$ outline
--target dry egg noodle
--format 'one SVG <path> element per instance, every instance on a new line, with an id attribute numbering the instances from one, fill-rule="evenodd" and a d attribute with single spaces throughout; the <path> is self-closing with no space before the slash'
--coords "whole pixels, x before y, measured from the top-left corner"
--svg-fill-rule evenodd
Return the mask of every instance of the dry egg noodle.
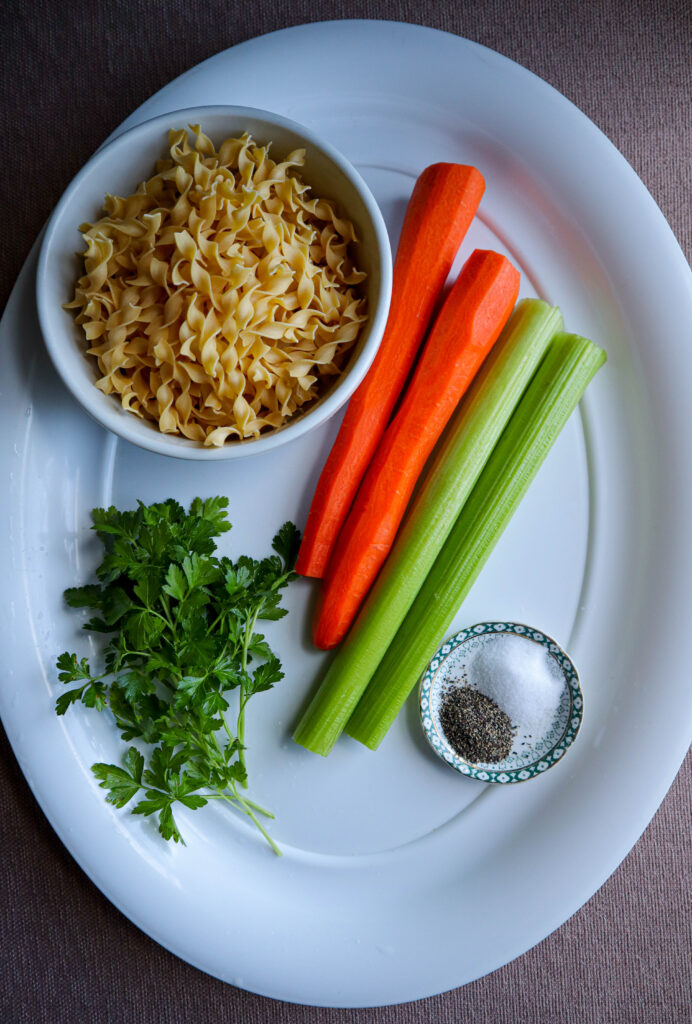
<path id="1" fill-rule="evenodd" d="M 315 197 L 293 168 L 304 164 L 305 150 L 297 150 L 277 164 L 248 134 L 225 140 L 217 150 L 198 126 L 192 126 L 193 145 L 185 129 L 169 132 L 170 159 L 157 163 L 155 175 L 127 197 L 106 196 L 105 216 L 94 224 L 83 224 L 85 274 L 77 282 L 74 299 L 65 307 L 79 310 L 75 321 L 82 326 L 102 375 L 96 384 L 106 394 L 119 394 L 124 409 L 156 421 L 163 433 L 178 433 L 209 446 L 221 446 L 229 438 L 249 438 L 282 425 L 298 408 L 314 399 L 340 372 L 366 318 L 366 301 L 358 287 L 366 276 L 352 262 L 348 244 L 357 240 L 352 223 L 338 216 L 334 203 Z"/>

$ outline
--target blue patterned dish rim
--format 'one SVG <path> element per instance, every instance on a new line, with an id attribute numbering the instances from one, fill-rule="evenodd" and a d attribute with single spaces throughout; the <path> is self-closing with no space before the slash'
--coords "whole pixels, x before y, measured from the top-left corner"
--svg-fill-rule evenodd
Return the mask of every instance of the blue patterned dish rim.
<path id="1" fill-rule="evenodd" d="M 583 697 L 576 668 L 564 650 L 549 636 L 542 631 L 521 623 L 507 622 L 484 622 L 465 628 L 447 639 L 440 645 L 421 678 L 419 698 L 421 718 L 425 735 L 436 754 L 459 773 L 481 781 L 505 784 L 525 781 L 542 774 L 560 760 L 577 736 L 583 716 Z M 439 723 L 439 707 L 444 684 L 450 685 L 450 673 L 462 674 L 466 657 L 502 634 L 515 635 L 543 646 L 557 663 L 566 684 L 550 728 L 545 734 L 530 741 L 519 733 L 516 737 L 511 752 L 502 762 L 473 763 L 463 758 L 450 746 Z"/>

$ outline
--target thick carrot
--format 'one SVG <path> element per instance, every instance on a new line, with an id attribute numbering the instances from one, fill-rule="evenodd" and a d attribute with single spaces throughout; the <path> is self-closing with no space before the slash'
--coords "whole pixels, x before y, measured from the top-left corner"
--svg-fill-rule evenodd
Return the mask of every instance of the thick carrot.
<path id="1" fill-rule="evenodd" d="M 519 273 L 503 255 L 489 251 L 476 250 L 466 263 L 438 315 L 398 413 L 389 425 L 363 480 L 330 559 L 313 630 L 313 642 L 322 649 L 332 648 L 342 640 L 389 552 L 420 473 L 448 421 L 512 312 L 519 289 Z"/>
<path id="2" fill-rule="evenodd" d="M 457 251 L 479 205 L 485 186 L 483 176 L 473 166 L 439 163 L 427 167 L 418 178 L 408 205 L 394 264 L 392 297 L 387 325 L 376 357 L 367 375 L 350 400 L 342 425 L 320 476 L 312 502 L 296 566 L 297 573 L 318 578 L 323 577 L 333 547 L 362 478 L 382 436 L 409 373 Z"/>

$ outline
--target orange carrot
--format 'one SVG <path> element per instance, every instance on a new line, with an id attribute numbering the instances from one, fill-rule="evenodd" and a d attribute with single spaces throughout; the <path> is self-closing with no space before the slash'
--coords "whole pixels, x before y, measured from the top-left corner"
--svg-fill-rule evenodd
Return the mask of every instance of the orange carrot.
<path id="1" fill-rule="evenodd" d="M 363 480 L 330 559 L 314 626 L 313 639 L 316 646 L 325 650 L 338 644 L 346 633 L 390 549 L 418 477 L 455 408 L 500 333 L 517 300 L 520 274 L 504 256 L 490 251 L 476 250 L 466 263 L 435 322 L 399 411 L 388 427 Z"/>
<path id="2" fill-rule="evenodd" d="M 342 425 L 320 476 L 312 502 L 296 566 L 297 573 L 322 578 L 335 542 L 363 476 L 382 436 L 409 373 L 457 251 L 479 205 L 485 186 L 483 176 L 473 167 L 455 164 L 439 163 L 427 167 L 418 178 L 408 205 L 394 264 L 392 297 L 387 325 L 376 357 L 367 375 L 350 400 Z"/>

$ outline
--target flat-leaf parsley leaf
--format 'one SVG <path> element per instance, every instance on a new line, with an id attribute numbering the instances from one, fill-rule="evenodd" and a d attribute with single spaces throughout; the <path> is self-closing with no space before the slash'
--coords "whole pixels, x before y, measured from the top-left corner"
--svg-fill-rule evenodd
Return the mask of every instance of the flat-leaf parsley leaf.
<path id="1" fill-rule="evenodd" d="M 77 685 L 57 697 L 56 710 L 61 716 L 77 701 L 99 711 L 109 708 L 124 742 L 137 741 L 148 748 L 146 754 L 133 745 L 126 750 L 122 766 L 100 763 L 91 767 L 109 802 L 120 809 L 138 797 L 131 813 L 155 816 L 162 837 L 184 843 L 172 812 L 175 802 L 193 810 L 219 798 L 250 818 L 276 853 L 281 853 L 259 818 L 273 816 L 242 793 L 247 784 L 244 739 L 248 699 L 284 678 L 281 664 L 262 634 L 255 631 L 257 620 L 282 618 L 281 592 L 292 579 L 301 534 L 290 521 L 282 526 L 271 543 L 275 553 L 259 561 L 244 555 L 235 560 L 217 556 L 215 538 L 229 529 L 226 497 L 195 498 L 188 512 L 173 499 L 123 512 L 114 507 L 92 510 L 93 527 L 103 544 L 105 557 L 95 573 L 100 583 L 66 590 L 65 600 L 72 607 L 89 609 L 94 613 L 84 629 L 110 635 L 103 652 L 103 673 L 93 673 L 87 659 L 65 651 L 56 660 L 60 682 Z M 234 726 L 228 722 L 229 691 L 239 691 Z"/>

